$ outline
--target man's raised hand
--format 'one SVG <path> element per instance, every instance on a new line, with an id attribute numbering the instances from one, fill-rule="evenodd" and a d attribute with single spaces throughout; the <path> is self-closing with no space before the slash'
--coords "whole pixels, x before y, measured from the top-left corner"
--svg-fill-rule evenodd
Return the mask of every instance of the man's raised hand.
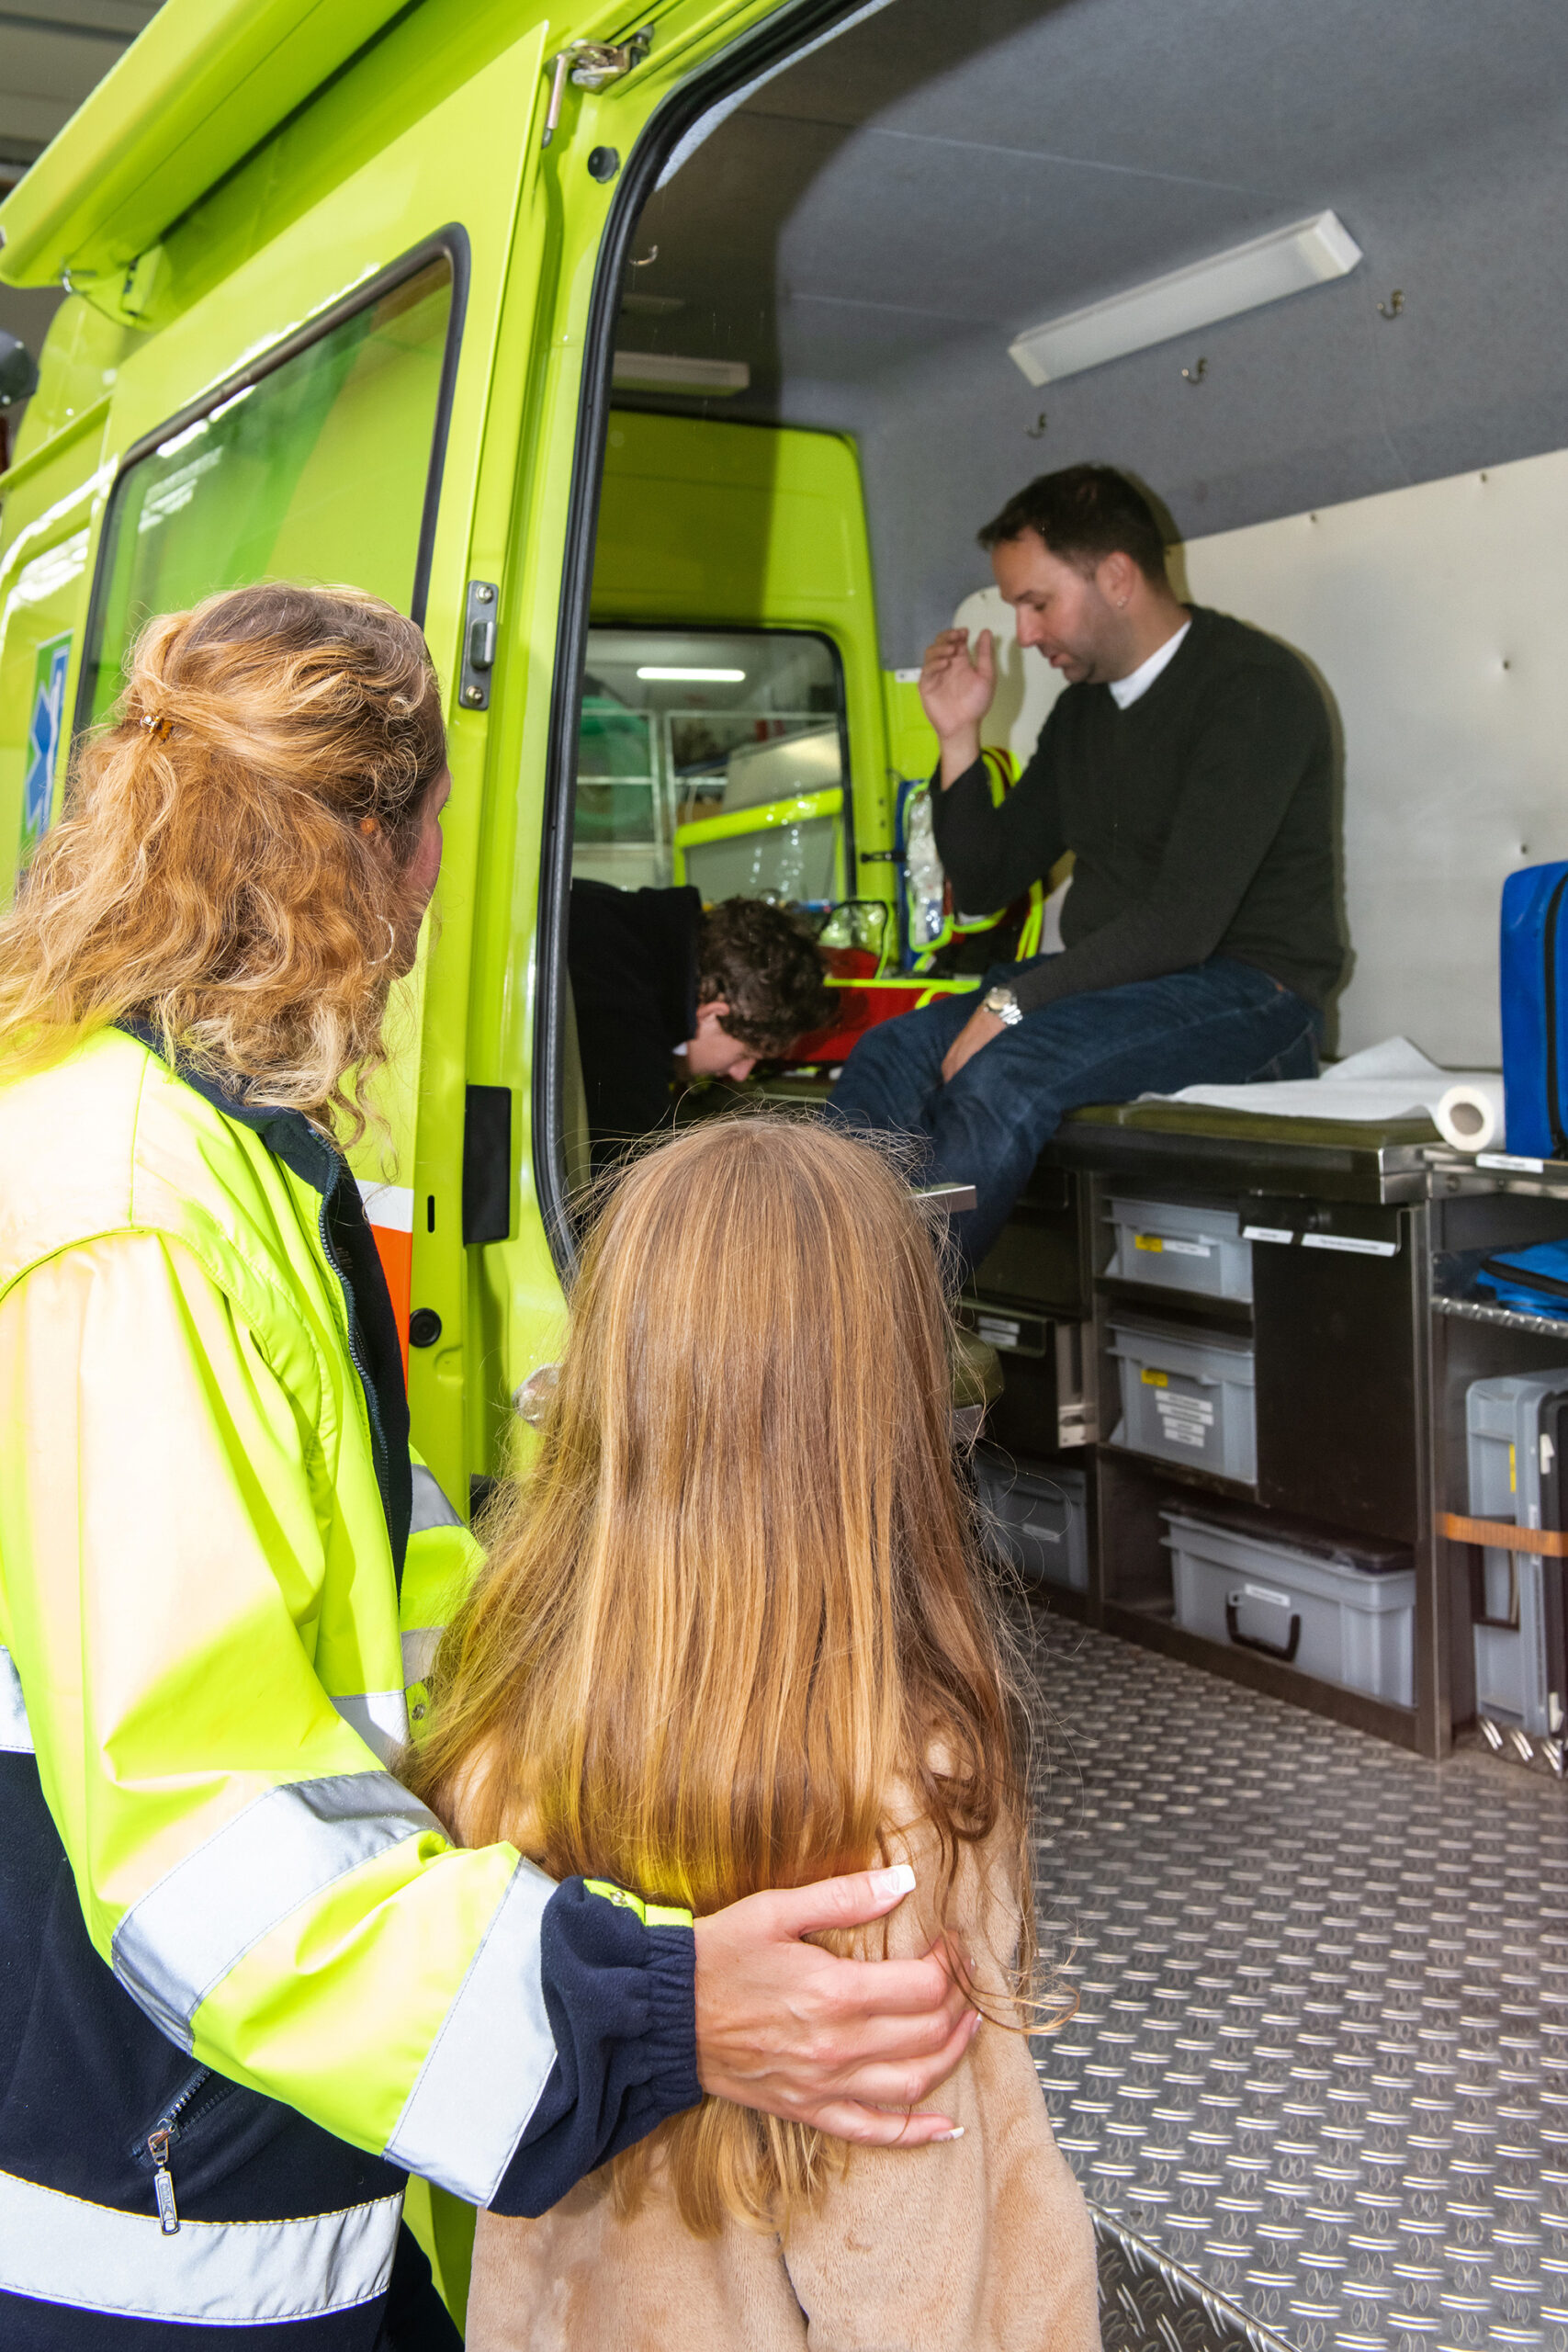
<path id="1" fill-rule="evenodd" d="M 956 628 L 941 632 L 925 652 L 919 680 L 921 703 L 942 745 L 942 782 L 945 788 L 980 755 L 979 727 L 993 699 L 996 684 L 996 658 L 992 631 L 982 630 L 971 650 L 967 628 Z"/>

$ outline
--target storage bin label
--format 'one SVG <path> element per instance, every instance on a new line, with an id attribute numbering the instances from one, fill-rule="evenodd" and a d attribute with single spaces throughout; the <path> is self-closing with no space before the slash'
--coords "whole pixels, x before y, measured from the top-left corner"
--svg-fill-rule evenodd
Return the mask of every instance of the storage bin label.
<path id="1" fill-rule="evenodd" d="M 1213 1254 L 1212 1245 L 1206 1242 L 1163 1236 L 1138 1233 L 1134 1235 L 1134 1246 L 1139 1250 L 1156 1253 L 1184 1255 L 1207 1258 Z"/>
<path id="2" fill-rule="evenodd" d="M 984 1315 L 977 1315 L 975 1323 L 976 1334 L 983 1340 L 997 1347 L 1010 1350 L 1016 1347 L 1021 1336 L 1021 1328 L 1018 1322 Z"/>
<path id="3" fill-rule="evenodd" d="M 1165 1391 L 1156 1398 L 1163 1437 L 1169 1442 L 1201 1449 L 1206 1445 L 1209 1432 L 1214 1423 L 1215 1410 L 1213 1404 L 1203 1399 Z"/>
<path id="4" fill-rule="evenodd" d="M 1142 1384 L 1160 1388 L 1168 1387 L 1169 1375 L 1164 1372 L 1145 1366 L 1141 1371 Z"/>
<path id="5" fill-rule="evenodd" d="M 1398 1253 L 1398 1243 L 1368 1238 L 1324 1233 L 1306 1233 L 1302 1236 L 1302 1248 L 1322 1250 L 1391 1258 Z"/>

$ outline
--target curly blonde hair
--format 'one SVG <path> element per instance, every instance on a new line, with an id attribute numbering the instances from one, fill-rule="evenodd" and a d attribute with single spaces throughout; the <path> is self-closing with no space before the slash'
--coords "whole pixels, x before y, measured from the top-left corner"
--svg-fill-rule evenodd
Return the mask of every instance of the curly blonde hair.
<path id="1" fill-rule="evenodd" d="M 366 1117 L 343 1083 L 354 1068 L 356 1098 L 385 1058 L 380 1036 L 389 987 L 418 922 L 406 877 L 424 797 L 446 763 L 439 687 L 421 631 L 390 605 L 352 588 L 269 583 L 221 594 L 147 624 L 131 652 L 128 684 L 108 721 L 83 739 L 73 756 L 63 819 L 37 851 L 0 930 L 0 1067 L 12 1070 L 51 1063 L 96 1030 L 133 1015 L 158 1033 L 169 1057 L 239 1083 L 248 1102 L 295 1108 L 355 1140 Z"/>

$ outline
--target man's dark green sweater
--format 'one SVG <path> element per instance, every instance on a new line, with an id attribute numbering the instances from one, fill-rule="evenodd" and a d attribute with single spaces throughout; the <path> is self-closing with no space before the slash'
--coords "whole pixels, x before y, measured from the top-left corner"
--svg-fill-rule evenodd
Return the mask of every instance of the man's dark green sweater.
<path id="1" fill-rule="evenodd" d="M 1190 633 L 1155 683 L 1123 712 L 1106 685 L 1069 685 L 1054 706 L 1027 769 L 998 808 L 980 762 L 932 797 L 935 841 L 959 907 L 973 910 L 1007 905 L 1070 850 L 1077 862 L 1061 919 L 1065 951 L 1020 975 L 1013 989 L 1026 1012 L 1064 997 L 1164 976 L 1223 956 L 1253 965 L 1312 1003 L 1320 1005 L 1341 974 L 1343 949 L 1337 916 L 1332 825 L 1332 742 L 1325 701 L 1301 659 L 1258 630 L 1213 611 L 1194 607 Z"/>

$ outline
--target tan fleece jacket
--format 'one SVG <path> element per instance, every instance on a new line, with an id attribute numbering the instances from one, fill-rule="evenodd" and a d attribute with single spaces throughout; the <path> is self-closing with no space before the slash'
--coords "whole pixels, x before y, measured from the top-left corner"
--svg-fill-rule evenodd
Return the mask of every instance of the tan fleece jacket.
<path id="1" fill-rule="evenodd" d="M 1082 2193 L 1055 2143 L 1025 2036 L 987 2019 L 934 2103 L 965 2129 L 962 2141 L 910 2151 L 857 2150 L 818 2209 L 794 2221 L 786 2239 L 732 2222 L 710 2241 L 688 2233 L 656 2167 L 649 2194 L 631 2219 L 616 2218 L 606 2173 L 593 2175 L 538 2222 L 479 2215 L 468 2323 L 468 2352 L 1100 2352 L 1093 2237 Z M 981 1954 L 1013 1949 L 1018 1917 L 995 1853 L 965 1860 L 954 1892 L 953 1924 L 998 2015 L 1003 1977 Z M 889 1920 L 890 1957 L 928 1950 L 933 1931 L 918 1887 Z M 923 1887 L 935 1876 L 935 1839 L 928 1828 L 903 1840 Z"/>

